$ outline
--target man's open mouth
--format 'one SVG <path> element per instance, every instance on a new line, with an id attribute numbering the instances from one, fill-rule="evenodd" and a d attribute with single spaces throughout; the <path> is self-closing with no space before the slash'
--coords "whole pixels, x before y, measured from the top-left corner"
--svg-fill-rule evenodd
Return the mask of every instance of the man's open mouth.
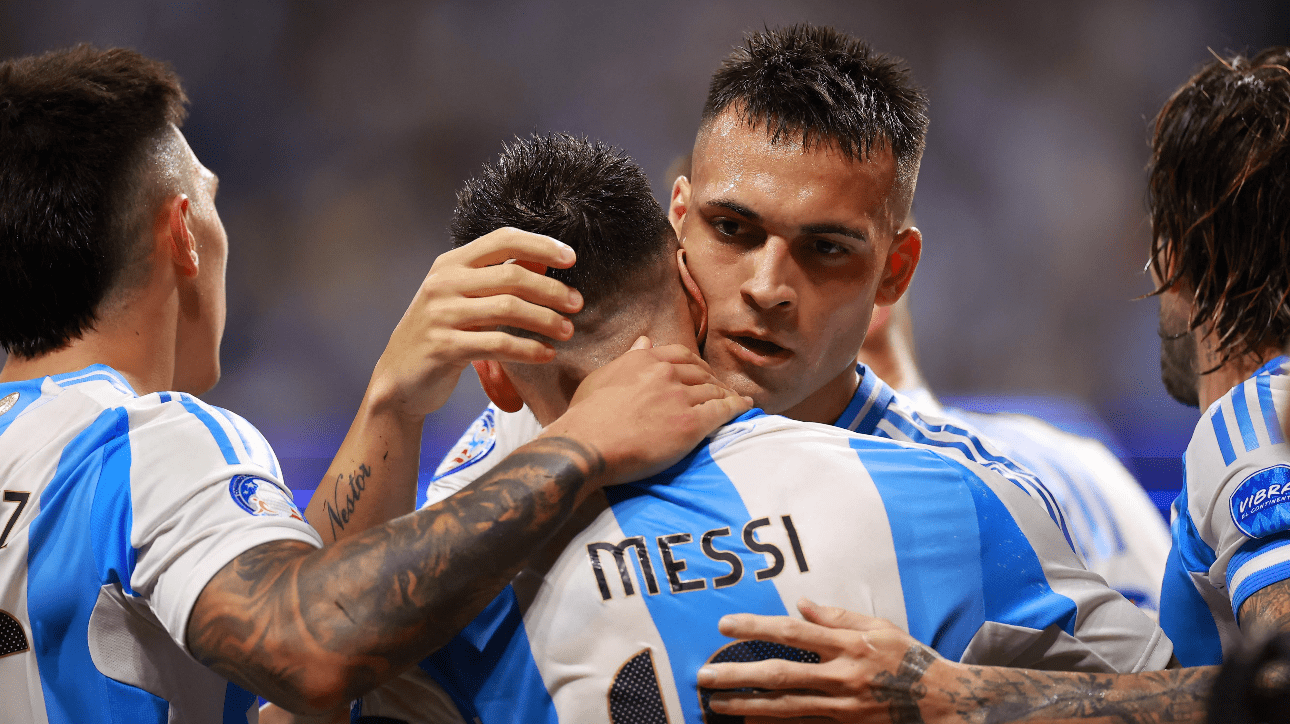
<path id="1" fill-rule="evenodd" d="M 739 345 L 759 356 L 766 357 L 782 357 L 788 355 L 789 351 L 785 348 L 779 345 L 769 341 L 747 336 L 733 336 L 729 338 Z"/>

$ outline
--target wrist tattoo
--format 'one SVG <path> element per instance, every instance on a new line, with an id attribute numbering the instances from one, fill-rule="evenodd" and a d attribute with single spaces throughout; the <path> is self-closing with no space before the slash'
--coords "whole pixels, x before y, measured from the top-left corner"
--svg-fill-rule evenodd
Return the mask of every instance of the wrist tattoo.
<path id="1" fill-rule="evenodd" d="M 908 649 L 894 675 L 885 671 L 881 672 L 874 677 L 874 698 L 880 702 L 890 702 L 890 719 L 893 724 L 924 724 L 917 702 L 926 696 L 926 688 L 921 680 L 927 669 L 936 657 L 926 647 L 916 644 Z"/>

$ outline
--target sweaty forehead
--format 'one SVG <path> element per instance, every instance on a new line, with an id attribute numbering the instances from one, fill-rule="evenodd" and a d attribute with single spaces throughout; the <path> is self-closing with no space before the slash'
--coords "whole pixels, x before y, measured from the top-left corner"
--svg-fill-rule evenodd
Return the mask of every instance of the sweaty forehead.
<path id="1" fill-rule="evenodd" d="M 691 170 L 692 202 L 700 205 L 718 199 L 737 202 L 761 213 L 777 210 L 796 213 L 875 217 L 890 214 L 898 193 L 896 164 L 892 153 L 885 147 L 877 147 L 863 160 L 847 158 L 832 144 L 814 144 L 806 148 L 799 137 L 774 140 L 764 126 L 753 128 L 727 114 L 712 121 L 696 139 Z"/>

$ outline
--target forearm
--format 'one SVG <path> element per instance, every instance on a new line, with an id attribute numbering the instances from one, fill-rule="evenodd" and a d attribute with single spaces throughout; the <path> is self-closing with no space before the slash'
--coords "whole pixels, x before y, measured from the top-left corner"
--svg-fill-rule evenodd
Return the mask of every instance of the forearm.
<path id="1" fill-rule="evenodd" d="M 1058 723 L 1063 722 L 1132 722 L 1136 724 L 1204 722 L 1208 698 L 1219 669 L 1215 666 L 1165 670 L 1132 674 L 1092 674 L 967 666 L 940 661 L 928 668 L 926 682 L 890 694 L 891 721 L 990 724 L 1010 722 Z M 912 711 L 906 704 L 917 703 L 919 714 L 915 717 L 899 718 L 897 711 Z"/>
<path id="2" fill-rule="evenodd" d="M 469 488 L 436 505 L 304 555 L 297 544 L 270 544 L 240 555 L 209 584 L 195 607 L 188 637 L 193 654 L 219 673 L 293 711 L 318 712 L 340 704 L 379 684 L 444 644 L 489 603 L 568 518 L 574 508 L 604 481 L 605 469 L 599 454 L 567 438 L 540 438 L 517 451 Z"/>
<path id="3" fill-rule="evenodd" d="M 382 403 L 377 390 L 370 388 L 341 446 L 306 508 L 306 517 L 327 544 L 352 536 L 412 511 L 415 505 L 422 419 L 397 414 L 391 405 Z"/>

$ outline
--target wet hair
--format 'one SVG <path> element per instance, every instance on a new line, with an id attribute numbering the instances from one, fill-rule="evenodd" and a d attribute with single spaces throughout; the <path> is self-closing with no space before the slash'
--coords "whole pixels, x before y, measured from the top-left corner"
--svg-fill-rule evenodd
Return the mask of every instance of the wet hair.
<path id="1" fill-rule="evenodd" d="M 928 123 L 927 97 L 914 83 L 903 60 L 873 51 L 866 43 L 829 27 L 798 24 L 751 33 L 728 57 L 712 78 L 702 117 L 703 128 L 728 109 L 734 109 L 751 128 L 765 126 L 774 143 L 800 137 L 804 149 L 831 143 L 848 159 L 862 160 L 868 157 L 875 144 L 889 148 L 895 158 L 902 184 L 912 184 L 923 151 Z"/>
<path id="2" fill-rule="evenodd" d="M 641 168 L 622 151 L 599 142 L 564 134 L 552 134 L 518 138 L 505 146 L 499 158 L 467 182 L 459 193 L 451 228 L 455 246 L 460 246 L 505 226 L 553 237 L 574 248 L 578 261 L 569 269 L 551 269 L 546 274 L 578 290 L 584 296 L 584 315 L 607 306 L 606 300 L 631 301 L 632 291 L 647 293 L 642 287 L 655 279 L 649 271 L 671 255 L 673 232 Z"/>
<path id="3" fill-rule="evenodd" d="M 1193 302 L 1190 330 L 1209 322 L 1215 335 L 1220 366 L 1235 358 L 1258 355 L 1270 345 L 1283 346 L 1290 337 L 1290 216 L 1290 48 L 1274 46 L 1249 59 L 1238 55 L 1209 62 L 1168 100 L 1155 119 L 1149 173 L 1148 202 L 1152 227 L 1151 263 L 1162 283 L 1151 294 L 1158 294 L 1180 283 Z"/>
<path id="4" fill-rule="evenodd" d="M 183 121 L 187 99 L 170 66 L 125 49 L 100 50 L 84 44 L 69 49 L 0 62 L 0 310 L 0 345 L 16 356 L 33 357 L 57 350 L 93 327 L 100 304 L 140 261 L 138 230 L 145 214 L 145 195 L 138 192 L 145 179 L 149 143 Z"/>

